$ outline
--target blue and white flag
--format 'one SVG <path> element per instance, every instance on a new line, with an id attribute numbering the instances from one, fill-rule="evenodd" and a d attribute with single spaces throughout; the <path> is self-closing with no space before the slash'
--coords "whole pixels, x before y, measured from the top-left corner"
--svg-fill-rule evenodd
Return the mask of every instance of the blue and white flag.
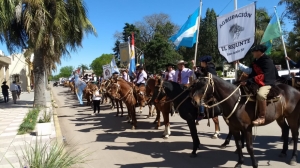
<path id="1" fill-rule="evenodd" d="M 112 58 L 111 63 L 110 61 L 111 70 L 112 68 L 111 72 L 114 73 L 115 72 L 120 73 L 115 61 L 115 58 Z"/>
<path id="2" fill-rule="evenodd" d="M 83 94 L 83 90 L 85 89 L 86 85 L 87 84 L 80 79 L 78 74 L 75 74 L 75 79 L 74 79 L 76 94 L 79 101 L 79 105 L 80 103 L 82 106 L 83 102 L 82 98 Z"/>
<path id="3" fill-rule="evenodd" d="M 194 47 L 192 46 L 196 43 L 197 37 L 197 32 L 199 25 L 199 12 L 200 8 L 197 8 L 197 9 L 188 19 L 178 32 L 178 33 L 172 36 L 169 40 L 173 42 L 177 49 L 182 46 L 189 47 Z"/>

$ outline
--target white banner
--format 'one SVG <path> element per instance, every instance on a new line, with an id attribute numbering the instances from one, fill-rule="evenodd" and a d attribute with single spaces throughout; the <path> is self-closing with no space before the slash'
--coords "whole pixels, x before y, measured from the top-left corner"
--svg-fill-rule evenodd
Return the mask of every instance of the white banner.
<path id="1" fill-rule="evenodd" d="M 228 62 L 232 62 L 243 58 L 247 53 L 251 47 L 254 43 L 255 37 L 255 3 L 252 4 L 225 15 L 217 18 L 218 36 L 218 47 L 221 54 L 226 58 Z"/>
<path id="2" fill-rule="evenodd" d="M 104 79 L 109 79 L 112 75 L 111 68 L 110 64 L 106 64 L 108 65 L 103 65 L 103 75 Z"/>

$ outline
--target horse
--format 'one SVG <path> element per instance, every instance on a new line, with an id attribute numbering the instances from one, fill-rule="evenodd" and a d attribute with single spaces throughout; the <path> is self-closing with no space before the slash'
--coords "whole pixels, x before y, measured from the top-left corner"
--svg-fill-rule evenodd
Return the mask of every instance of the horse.
<path id="1" fill-rule="evenodd" d="M 130 122 L 130 118 L 132 121 L 132 129 L 134 129 L 137 127 L 136 112 L 135 106 L 137 102 L 137 100 L 133 92 L 134 92 L 134 89 L 128 82 L 121 78 L 117 78 L 116 81 L 111 83 L 110 89 L 108 92 L 111 96 L 124 102 L 126 105 L 128 112 L 128 118 L 129 118 L 128 122 Z"/>
<path id="2" fill-rule="evenodd" d="M 170 102 L 165 102 L 167 103 L 154 103 L 155 108 L 157 112 L 157 116 L 154 122 L 152 123 L 157 123 L 155 128 L 158 129 L 160 126 L 160 113 L 161 111 L 163 115 L 165 128 L 163 133 L 163 137 L 164 139 L 168 139 L 171 133 L 170 126 L 169 115 L 171 108 Z M 149 103 L 153 103 L 152 98 L 155 88 L 156 78 L 150 78 L 147 80 L 146 91 L 146 96 L 150 97 L 149 98 Z M 161 100 L 165 101 L 167 99 L 166 96 Z M 151 109 L 149 109 L 149 117 L 151 114 Z"/>
<path id="3" fill-rule="evenodd" d="M 112 106 L 115 106 L 116 104 L 117 108 L 117 112 L 115 116 L 117 116 L 115 117 L 119 116 L 119 106 L 120 108 L 122 113 L 121 113 L 120 117 L 123 117 L 123 112 L 124 114 L 123 108 L 123 104 L 122 100 L 121 100 L 110 95 L 109 92 L 111 90 L 112 82 L 114 81 L 109 82 L 111 83 L 106 87 L 106 90 L 109 91 L 105 94 L 108 94 L 106 95 L 110 97 L 112 104 Z"/>
<path id="4" fill-rule="evenodd" d="M 232 109 L 223 111 L 223 116 L 226 122 L 229 126 L 229 129 L 233 134 L 238 152 L 239 157 L 238 162 L 235 166 L 235 168 L 240 168 L 244 162 L 243 154 L 241 148 L 241 142 L 240 131 L 242 131 L 246 137 L 246 145 L 248 152 L 251 157 L 253 167 L 257 168 L 258 164 L 253 154 L 252 130 L 253 126 L 252 122 L 256 117 L 256 107 L 255 98 L 248 93 L 243 96 L 241 92 L 240 85 L 236 86 L 227 82 L 220 78 L 209 73 L 208 76 L 200 78 L 198 80 L 194 85 L 191 91 L 191 96 L 194 104 L 198 106 L 203 105 L 202 101 L 206 102 L 208 98 L 213 97 L 218 100 L 218 104 L 211 105 L 203 104 L 208 108 L 212 108 L 217 105 L 220 105 L 224 109 Z M 299 132 L 298 131 L 300 123 L 300 113 L 296 110 L 300 108 L 300 92 L 288 85 L 284 84 L 276 84 L 272 88 L 268 97 L 268 102 L 264 125 L 269 124 L 275 120 L 281 128 L 284 142 L 280 157 L 286 157 L 286 152 L 288 148 L 288 142 L 289 126 L 291 130 L 293 141 L 293 150 L 292 157 L 290 161 L 290 165 L 295 166 L 297 163 L 297 145 Z M 279 89 L 277 93 L 275 89 Z M 284 121 L 287 120 L 288 124 Z"/>
<path id="5" fill-rule="evenodd" d="M 189 97 L 189 92 L 190 88 L 172 81 L 163 81 L 163 79 L 162 78 L 158 78 L 155 85 L 156 87 L 154 91 L 153 97 L 156 103 L 160 103 L 162 102 L 164 97 L 168 97 L 169 99 L 173 101 L 174 107 L 179 113 L 181 118 L 187 121 L 193 141 L 193 148 L 192 152 L 190 156 L 192 157 L 196 157 L 197 156 L 196 152 L 199 147 L 200 143 L 200 141 L 197 133 L 197 129 L 195 121 L 197 119 L 198 115 L 198 108 L 193 105 L 191 101 L 192 100 L 190 96 Z M 210 114 L 206 116 L 210 118 L 220 115 L 222 111 L 219 107 L 215 107 L 207 112 Z"/>

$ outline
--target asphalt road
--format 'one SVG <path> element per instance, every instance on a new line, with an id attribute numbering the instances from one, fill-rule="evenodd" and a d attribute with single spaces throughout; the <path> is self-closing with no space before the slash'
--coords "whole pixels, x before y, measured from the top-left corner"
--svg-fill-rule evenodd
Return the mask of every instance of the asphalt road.
<path id="1" fill-rule="evenodd" d="M 211 120 L 211 127 L 207 127 L 207 120 L 202 120 L 197 128 L 202 147 L 198 152 L 198 157 L 194 158 L 189 157 L 192 147 L 192 142 L 186 122 L 177 115 L 170 118 L 171 124 L 171 135 L 169 139 L 165 140 L 161 138 L 164 126 L 160 127 L 158 130 L 154 129 L 154 117 L 147 120 L 148 108 L 144 109 L 142 114 L 138 114 L 138 126 L 136 130 L 131 130 L 131 125 L 127 123 L 125 117 L 115 117 L 116 110 L 109 109 L 108 105 L 102 105 L 100 115 L 96 116 L 91 116 L 92 110 L 90 106 L 79 106 L 78 101 L 74 95 L 66 88 L 61 86 L 53 88 L 53 92 L 59 107 L 57 110 L 62 133 L 65 138 L 67 144 L 75 145 L 81 149 L 85 149 L 89 152 L 93 152 L 88 156 L 89 161 L 80 167 L 105 168 L 112 168 L 116 167 L 127 168 L 158 167 L 187 168 L 201 167 L 206 168 L 221 167 L 225 168 L 232 167 L 236 164 L 238 157 L 234 152 L 236 150 L 233 139 L 227 149 L 218 149 L 223 142 L 228 132 L 228 127 L 220 116 L 221 130 L 221 139 L 210 139 L 214 132 L 214 126 Z M 290 168 L 288 164 L 292 153 L 291 146 L 289 146 L 288 157 L 283 159 L 278 157 L 282 147 L 282 143 L 280 140 L 281 131 L 275 122 L 267 126 L 259 127 L 253 131 L 256 135 L 254 141 L 255 155 L 259 163 L 259 168 Z M 245 147 L 243 150 L 245 158 L 244 168 L 252 167 L 250 158 Z M 298 165 L 294 167 L 300 167 L 300 163 Z M 298 150 L 300 146 L 298 142 Z"/>

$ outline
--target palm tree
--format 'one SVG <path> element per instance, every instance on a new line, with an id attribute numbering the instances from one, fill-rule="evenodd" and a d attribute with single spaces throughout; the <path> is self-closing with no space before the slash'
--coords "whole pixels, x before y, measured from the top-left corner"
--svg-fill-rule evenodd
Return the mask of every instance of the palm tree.
<path id="1" fill-rule="evenodd" d="M 4 26 L 0 30 L 0 40 L 5 40 L 9 52 L 14 52 L 21 48 L 31 48 L 34 54 L 33 67 L 35 80 L 34 99 L 34 106 L 46 106 L 45 95 L 45 87 L 44 79 L 46 70 L 54 67 L 55 63 L 60 63 L 60 58 L 64 55 L 68 55 L 70 51 L 76 51 L 77 47 L 81 46 L 82 40 L 85 34 L 91 33 L 96 35 L 96 32 L 93 26 L 87 17 L 87 12 L 83 0 L 1 0 L 0 5 L 0 11 L 5 8 L 7 13 L 4 14 L 0 13 L 0 20 L 4 19 L 1 24 Z"/>

